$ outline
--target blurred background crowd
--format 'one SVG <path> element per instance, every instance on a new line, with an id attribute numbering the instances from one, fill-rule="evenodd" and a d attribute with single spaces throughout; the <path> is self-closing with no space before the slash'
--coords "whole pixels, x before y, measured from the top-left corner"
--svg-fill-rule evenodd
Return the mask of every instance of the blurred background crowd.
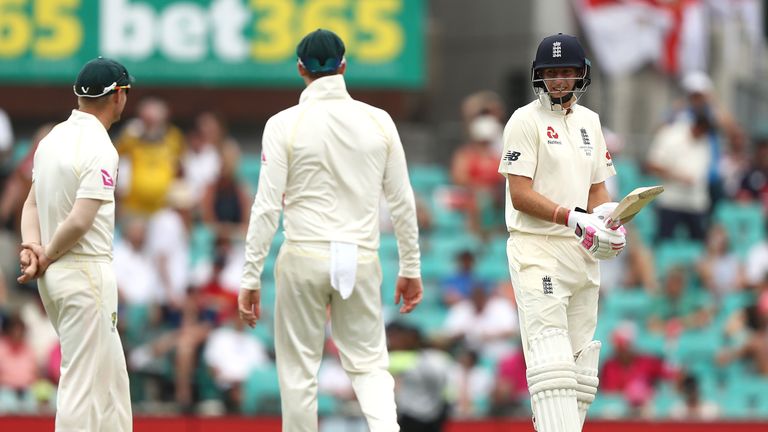
<path id="1" fill-rule="evenodd" d="M 507 269 L 503 177 L 498 174 L 504 124 L 515 109 L 533 99 L 528 75 L 534 48 L 542 36 L 558 31 L 580 35 L 593 64 L 593 83 L 583 104 L 601 113 L 607 144 L 618 173 L 608 184 L 617 199 L 640 185 L 664 184 L 667 192 L 629 224 L 628 250 L 616 260 L 601 264 L 603 282 L 596 339 L 603 341 L 599 393 L 589 415 L 601 418 L 689 419 L 768 418 L 768 99 L 765 0 L 636 0 L 480 1 L 469 10 L 463 1 L 423 1 L 424 78 L 418 88 L 377 89 L 351 83 L 351 95 L 389 109 L 400 127 L 418 207 L 425 299 L 414 313 L 400 317 L 393 303 L 398 251 L 385 204 L 381 208 L 382 297 L 400 414 L 424 422 L 472 418 L 531 416 L 514 296 Z M 276 235 L 263 275 L 262 321 L 252 330 L 237 320 L 236 299 L 244 257 L 244 238 L 260 168 L 260 134 L 268 116 L 298 101 L 300 80 L 285 89 L 143 86 L 139 75 L 124 120 L 110 131 L 121 158 L 117 188 L 118 217 L 113 261 L 120 295 L 119 324 L 131 379 L 131 395 L 136 413 L 232 414 L 266 415 L 280 412 L 273 346 L 274 262 L 283 234 Z M 20 210 L 31 183 L 32 157 L 38 141 L 75 105 L 66 85 L 21 85 L 0 80 L 0 153 L 2 160 L 0 211 L 0 324 L 0 413 L 51 413 L 54 406 L 60 358 L 56 334 L 46 318 L 34 284 L 16 284 Z M 329 337 L 319 377 L 320 410 L 329 431 L 334 423 L 364 427 L 353 391 Z"/>

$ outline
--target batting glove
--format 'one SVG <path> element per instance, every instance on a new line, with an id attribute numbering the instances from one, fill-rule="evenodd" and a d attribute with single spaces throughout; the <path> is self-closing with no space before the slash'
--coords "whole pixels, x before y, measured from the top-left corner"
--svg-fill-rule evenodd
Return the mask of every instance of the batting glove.
<path id="1" fill-rule="evenodd" d="M 579 244 L 593 256 L 597 259 L 605 260 L 615 258 L 624 248 L 626 244 L 625 230 L 622 227 L 616 230 L 606 229 L 604 220 L 594 213 L 590 214 L 578 212 L 574 210 L 569 213 L 567 224 L 570 228 L 573 228 Z"/>

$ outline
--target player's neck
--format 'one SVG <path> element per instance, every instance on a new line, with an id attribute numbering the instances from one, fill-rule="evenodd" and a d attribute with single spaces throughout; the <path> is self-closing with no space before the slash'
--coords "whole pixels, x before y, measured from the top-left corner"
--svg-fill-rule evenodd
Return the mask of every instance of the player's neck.
<path id="1" fill-rule="evenodd" d="M 109 130 L 113 122 L 113 116 L 109 113 L 103 111 L 105 110 L 97 109 L 95 107 L 81 106 L 77 109 L 80 111 L 92 115 L 98 119 L 102 124 L 106 130 Z"/>

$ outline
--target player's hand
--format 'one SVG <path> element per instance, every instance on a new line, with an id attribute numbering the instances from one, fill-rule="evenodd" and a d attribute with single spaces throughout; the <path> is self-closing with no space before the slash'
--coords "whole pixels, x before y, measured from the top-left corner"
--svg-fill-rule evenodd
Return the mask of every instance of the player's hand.
<path id="1" fill-rule="evenodd" d="M 594 208 L 592 213 L 598 216 L 598 218 L 604 221 L 606 226 L 611 222 L 615 221 L 609 221 L 610 216 L 615 209 L 619 204 L 618 202 L 606 202 Z"/>
<path id="2" fill-rule="evenodd" d="M 400 304 L 402 298 L 402 304 L 400 308 L 400 313 L 409 313 L 421 302 L 423 295 L 423 290 L 421 278 L 414 278 L 398 277 L 396 284 L 395 295 L 395 305 Z"/>
<path id="3" fill-rule="evenodd" d="M 626 245 L 626 231 L 622 226 L 615 230 L 611 229 L 605 227 L 605 223 L 594 213 L 590 214 L 574 211 L 570 211 L 567 223 L 569 227 L 573 228 L 579 244 L 597 259 L 612 259 L 619 255 Z"/>
<path id="4" fill-rule="evenodd" d="M 55 261 L 50 259 L 47 255 L 43 246 L 37 243 L 22 243 L 22 248 L 29 250 L 36 256 L 37 260 L 37 266 L 38 268 L 35 277 L 38 278 L 43 276 L 50 264 L 51 264 Z"/>
<path id="5" fill-rule="evenodd" d="M 17 282 L 24 284 L 36 278 L 38 271 L 38 260 L 35 254 L 29 249 L 22 248 L 19 254 L 20 270 L 22 274 L 17 278 Z"/>
<path id="6" fill-rule="evenodd" d="M 261 315 L 260 304 L 260 290 L 252 290 L 241 288 L 238 297 L 238 309 L 239 317 L 248 325 L 252 328 L 254 328 Z"/>

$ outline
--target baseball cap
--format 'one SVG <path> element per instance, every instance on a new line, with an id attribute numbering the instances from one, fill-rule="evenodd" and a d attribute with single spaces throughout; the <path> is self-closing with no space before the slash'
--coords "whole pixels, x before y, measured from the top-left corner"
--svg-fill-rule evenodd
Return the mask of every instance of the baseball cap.
<path id="1" fill-rule="evenodd" d="M 73 87 L 74 92 L 77 96 L 93 98 L 104 96 L 110 92 L 120 88 L 130 88 L 133 78 L 122 64 L 114 60 L 102 57 L 98 57 L 85 64 L 80 71 Z"/>
<path id="2" fill-rule="evenodd" d="M 713 85 L 711 80 L 706 73 L 696 71 L 687 74 L 681 81 L 681 85 L 685 92 L 690 94 L 697 93 L 705 94 L 711 92 Z"/>
<path id="3" fill-rule="evenodd" d="M 334 71 L 339 68 L 344 60 L 345 46 L 343 42 L 339 36 L 331 31 L 323 29 L 318 29 L 306 35 L 298 44 L 296 52 L 301 64 L 311 73 L 328 72 Z"/>

